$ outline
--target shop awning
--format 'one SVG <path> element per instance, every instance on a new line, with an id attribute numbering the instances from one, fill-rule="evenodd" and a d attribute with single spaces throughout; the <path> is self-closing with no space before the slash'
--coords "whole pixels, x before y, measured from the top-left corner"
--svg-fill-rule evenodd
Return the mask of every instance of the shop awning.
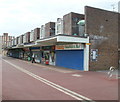
<path id="1" fill-rule="evenodd" d="M 24 47 L 31 47 L 35 46 L 35 43 L 32 43 L 24 45 Z"/>
<path id="2" fill-rule="evenodd" d="M 89 43 L 89 37 L 83 37 L 75 36 L 67 35 L 59 34 L 61 35 L 52 36 L 48 38 L 40 39 L 32 43 L 26 44 L 25 45 L 23 44 L 18 45 L 14 47 L 12 47 L 12 49 L 17 48 L 22 48 L 33 47 L 48 46 L 54 45 L 65 44 L 71 44 L 80 43 L 84 44 Z"/>
<path id="3" fill-rule="evenodd" d="M 49 45 L 56 45 L 58 43 L 89 43 L 89 37 L 84 38 L 76 36 L 60 35 L 58 35 L 56 36 L 44 39 L 37 40 L 35 43 L 36 47 L 38 45 L 42 46 Z"/>
<path id="4" fill-rule="evenodd" d="M 19 44 L 19 45 L 12 47 L 12 49 L 19 48 L 23 48 L 24 46 L 24 44 Z"/>

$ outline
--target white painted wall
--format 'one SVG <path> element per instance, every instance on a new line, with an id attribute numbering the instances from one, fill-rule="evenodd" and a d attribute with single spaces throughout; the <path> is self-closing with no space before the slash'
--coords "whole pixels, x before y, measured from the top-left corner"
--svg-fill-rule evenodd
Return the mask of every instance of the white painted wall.
<path id="1" fill-rule="evenodd" d="M 13 39 L 12 42 L 12 46 L 16 45 L 15 44 L 15 39 Z"/>
<path id="2" fill-rule="evenodd" d="M 30 35 L 30 42 L 34 41 L 34 30 L 31 30 Z"/>
<path id="3" fill-rule="evenodd" d="M 89 71 L 89 45 L 86 45 L 85 43 L 84 54 L 84 71 Z"/>
<path id="4" fill-rule="evenodd" d="M 45 37 L 45 25 L 42 25 L 40 31 L 40 39 L 46 38 Z"/>
<path id="5" fill-rule="evenodd" d="M 18 44 L 22 44 L 20 42 L 20 35 L 18 38 Z"/>
<path id="6" fill-rule="evenodd" d="M 62 34 L 63 34 L 63 19 L 62 18 L 58 18 L 56 23 L 55 24 L 55 35 Z"/>
<path id="7" fill-rule="evenodd" d="M 67 36 L 68 37 L 64 36 L 57 36 L 57 42 L 71 42 L 76 43 L 74 42 L 79 43 L 87 43 L 88 42 L 88 38 L 75 37 Z"/>
<path id="8" fill-rule="evenodd" d="M 26 34 L 24 34 L 23 37 L 23 43 L 26 43 Z"/>
<path id="9" fill-rule="evenodd" d="M 12 39 L 10 42 L 10 47 L 12 47 Z"/>

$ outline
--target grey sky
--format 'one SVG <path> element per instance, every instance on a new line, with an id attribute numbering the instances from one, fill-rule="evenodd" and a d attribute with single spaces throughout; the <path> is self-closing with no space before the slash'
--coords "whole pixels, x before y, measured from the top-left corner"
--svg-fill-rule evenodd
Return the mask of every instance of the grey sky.
<path id="1" fill-rule="evenodd" d="M 120 0 L 0 0 L 0 10 L 1 14 L 0 19 L 0 35 L 1 35 L 6 32 L 7 33 L 14 36 L 18 36 L 32 30 L 33 29 L 37 27 L 39 27 L 50 21 L 51 21 L 55 22 L 57 18 L 64 17 L 62 16 L 70 12 L 74 12 L 84 14 L 84 6 L 90 6 L 99 8 L 112 11 L 113 10 L 111 5 L 114 4 L 115 6 L 115 11 L 118 11 L 118 1 Z"/>

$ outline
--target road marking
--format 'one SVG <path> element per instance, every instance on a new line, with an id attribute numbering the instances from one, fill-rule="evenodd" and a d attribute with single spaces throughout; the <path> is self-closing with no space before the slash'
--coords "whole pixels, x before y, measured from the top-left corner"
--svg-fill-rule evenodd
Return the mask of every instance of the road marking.
<path id="1" fill-rule="evenodd" d="M 96 102 L 92 100 L 91 99 L 77 93 L 70 90 L 59 85 L 47 80 L 46 79 L 41 77 L 26 70 L 16 65 L 15 65 L 12 63 L 6 60 L 3 60 L 8 63 L 17 69 L 23 72 L 28 75 L 29 75 L 34 78 L 52 87 L 70 96 L 78 100 L 83 100 L 83 102 Z"/>
<path id="2" fill-rule="evenodd" d="M 78 74 L 72 74 L 72 76 L 78 77 L 82 77 L 82 75 Z"/>

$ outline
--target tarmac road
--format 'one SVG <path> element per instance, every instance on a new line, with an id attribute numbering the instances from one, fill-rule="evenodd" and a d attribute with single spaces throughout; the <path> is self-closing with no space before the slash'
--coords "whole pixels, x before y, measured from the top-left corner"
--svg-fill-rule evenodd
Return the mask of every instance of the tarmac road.
<path id="1" fill-rule="evenodd" d="M 2 80 L 3 78 L 2 85 L 2 100 L 88 100 L 91 102 L 93 102 L 93 100 L 118 100 L 118 79 L 113 78 L 109 79 L 107 75 L 105 73 L 95 72 L 86 72 L 75 70 L 61 68 L 49 66 L 47 66 L 39 64 L 33 64 L 30 62 L 25 61 L 8 57 L 3 57 L 2 62 Z"/>

